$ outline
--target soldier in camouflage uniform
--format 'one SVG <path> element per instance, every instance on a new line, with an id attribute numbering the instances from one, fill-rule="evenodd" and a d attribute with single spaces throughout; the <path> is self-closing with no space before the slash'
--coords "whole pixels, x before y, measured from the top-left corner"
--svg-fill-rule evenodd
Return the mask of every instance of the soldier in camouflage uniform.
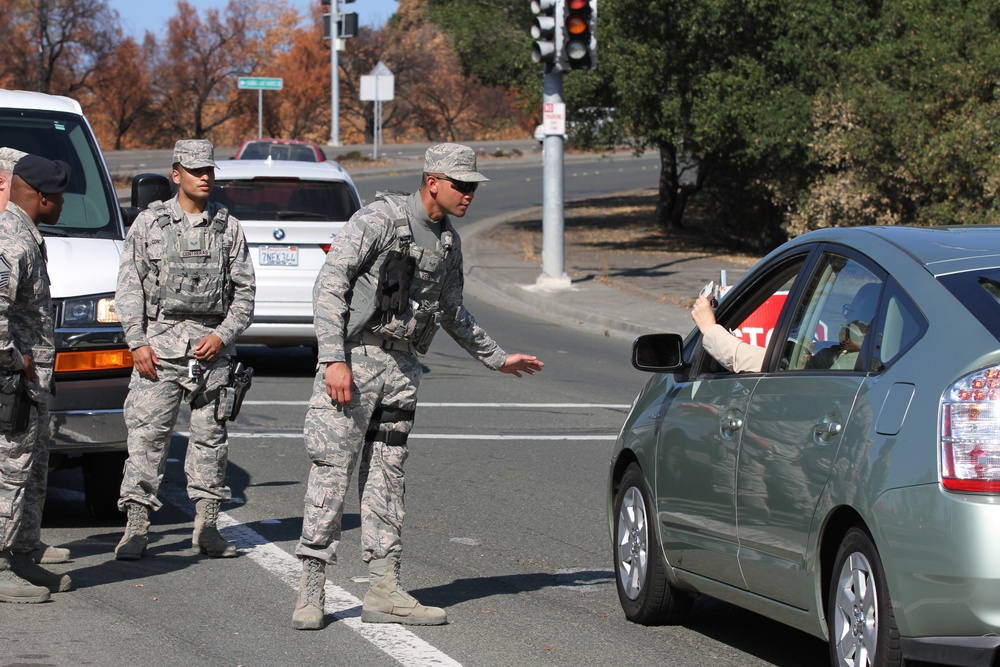
<path id="1" fill-rule="evenodd" d="M 41 523 L 47 489 L 47 483 L 49 460 L 49 439 L 43 436 L 37 443 L 35 459 L 26 492 L 27 498 L 25 503 L 22 530 L 26 536 L 34 535 L 36 539 L 35 547 L 32 554 L 36 563 L 49 564 L 67 562 L 70 557 L 69 549 L 47 545 L 41 541 Z M 0 213 L 5 210 L 10 198 L 13 170 L 19 159 L 27 154 L 22 151 L 6 147 L 0 147 Z"/>
<path id="2" fill-rule="evenodd" d="M 427 149 L 420 190 L 413 194 L 384 194 L 355 214 L 335 239 L 313 289 L 314 310 L 318 347 L 318 367 L 304 429 L 305 446 L 312 461 L 306 494 L 302 535 L 295 551 L 304 564 L 292 626 L 297 629 L 320 629 L 323 624 L 325 565 L 336 562 L 344 500 L 352 473 L 359 460 L 363 560 L 369 565 L 370 587 L 363 601 L 362 621 L 428 625 L 444 624 L 448 619 L 443 609 L 423 606 L 401 588 L 398 577 L 404 504 L 404 463 L 408 455 L 407 436 L 412 428 L 422 367 L 416 353 L 425 353 L 439 326 L 488 368 L 517 376 L 539 372 L 543 365 L 534 355 L 508 354 L 481 328 L 463 304 L 463 267 L 460 241 L 449 217 L 464 217 L 479 183 L 488 179 L 478 172 L 474 150 L 458 144 L 440 144 Z"/>
<path id="3" fill-rule="evenodd" d="M 252 322 L 256 279 L 241 225 L 225 208 L 208 200 L 215 183 L 214 147 L 207 140 L 179 140 L 173 154 L 172 180 L 178 187 L 177 195 L 166 202 L 155 202 L 139 215 L 127 235 L 121 259 L 116 295 L 116 309 L 135 363 L 124 411 L 128 434 L 128 452 L 119 506 L 128 516 L 125 532 L 115 551 L 118 560 L 135 560 L 144 556 L 148 540 L 149 512 L 162 506 L 157 497 L 172 433 L 182 401 L 191 405 L 190 432 L 185 464 L 188 495 L 197 504 L 191 550 L 214 557 L 235 557 L 236 547 L 222 538 L 216 527 L 221 502 L 231 499 L 231 491 L 225 484 L 228 450 L 226 422 L 216 419 L 215 404 L 220 388 L 229 381 L 229 367 L 237 338 Z"/>
<path id="4" fill-rule="evenodd" d="M 20 372 L 27 392 L 22 399 L 29 402 L 27 427 L 20 431 L 16 426 L 0 434 L 0 601 L 26 603 L 48 601 L 50 593 L 70 590 L 72 583 L 70 577 L 50 572 L 39 566 L 32 555 L 40 536 L 40 514 L 36 516 L 27 506 L 38 502 L 31 490 L 38 454 L 47 459 L 48 407 L 55 355 L 52 307 L 44 241 L 37 228 L 37 224 L 57 224 L 63 205 L 63 193 L 70 181 L 69 164 L 25 154 L 14 168 L 7 210 L 0 216 L 0 368 L 6 378 Z"/>

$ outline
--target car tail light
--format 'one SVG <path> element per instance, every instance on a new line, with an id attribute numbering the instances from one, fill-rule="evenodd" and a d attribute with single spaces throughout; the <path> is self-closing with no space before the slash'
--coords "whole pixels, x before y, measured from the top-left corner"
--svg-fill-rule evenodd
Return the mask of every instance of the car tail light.
<path id="1" fill-rule="evenodd" d="M 941 481 L 945 489 L 967 492 L 1000 492 L 1000 366 L 980 370 L 960 378 L 945 392 L 942 402 L 940 445 Z"/>
<path id="2" fill-rule="evenodd" d="M 320 244 L 321 249 L 322 249 L 325 254 L 328 254 L 332 244 Z"/>

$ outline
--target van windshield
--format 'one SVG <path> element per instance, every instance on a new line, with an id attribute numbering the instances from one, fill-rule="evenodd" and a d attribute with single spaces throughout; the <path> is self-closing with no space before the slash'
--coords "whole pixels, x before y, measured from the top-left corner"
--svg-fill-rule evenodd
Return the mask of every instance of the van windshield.
<path id="1" fill-rule="evenodd" d="M 118 204 L 110 193 L 114 193 L 100 158 L 99 150 L 85 122 L 76 115 L 34 110 L 0 109 L 0 145 L 51 159 L 63 160 L 69 164 L 72 171 L 69 185 L 64 194 L 64 205 L 58 224 L 54 226 L 43 225 L 38 228 L 45 235 L 123 239 L 123 233 Z"/>

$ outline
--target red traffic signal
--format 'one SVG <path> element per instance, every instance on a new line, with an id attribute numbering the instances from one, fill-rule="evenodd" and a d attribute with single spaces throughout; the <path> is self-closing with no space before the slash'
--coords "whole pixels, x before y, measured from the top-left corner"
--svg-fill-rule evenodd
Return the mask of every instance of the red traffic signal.
<path id="1" fill-rule="evenodd" d="M 564 69 L 572 70 L 577 69 L 596 69 L 597 59 L 597 42 L 596 38 L 597 18 L 597 0 L 564 0 L 562 28 L 564 32 L 562 63 Z"/>

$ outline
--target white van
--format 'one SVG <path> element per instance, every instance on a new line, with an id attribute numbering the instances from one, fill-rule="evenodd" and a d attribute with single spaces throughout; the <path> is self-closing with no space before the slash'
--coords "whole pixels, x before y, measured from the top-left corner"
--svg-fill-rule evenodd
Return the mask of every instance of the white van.
<path id="1" fill-rule="evenodd" d="M 86 504 L 96 518 L 121 516 L 116 507 L 126 451 L 126 430 L 121 412 L 133 363 L 113 306 L 119 258 L 124 242 L 123 214 L 99 146 L 78 102 L 70 98 L 23 91 L 0 90 L 0 145 L 53 159 L 62 159 L 72 167 L 72 176 L 64 197 L 64 207 L 57 226 L 40 226 L 46 244 L 55 318 L 55 387 L 51 403 L 52 465 L 64 465 L 78 458 L 83 467 Z"/>

